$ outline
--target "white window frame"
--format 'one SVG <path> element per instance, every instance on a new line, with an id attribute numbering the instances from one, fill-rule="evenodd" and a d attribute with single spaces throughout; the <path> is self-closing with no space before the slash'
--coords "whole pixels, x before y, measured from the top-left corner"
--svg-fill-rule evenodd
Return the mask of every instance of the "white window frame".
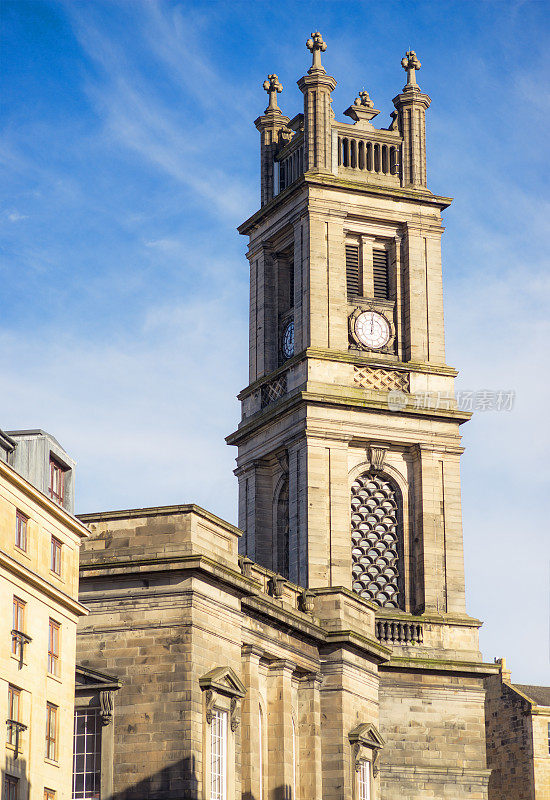
<path id="1" fill-rule="evenodd" d="M 227 800 L 228 774 L 228 711 L 215 707 L 212 712 L 212 720 L 210 724 L 210 800 Z"/>
<path id="2" fill-rule="evenodd" d="M 372 782 L 372 773 L 371 762 L 365 759 L 360 762 L 359 769 L 357 773 L 358 787 L 358 800 L 371 800 L 372 796 L 371 792 Z"/>

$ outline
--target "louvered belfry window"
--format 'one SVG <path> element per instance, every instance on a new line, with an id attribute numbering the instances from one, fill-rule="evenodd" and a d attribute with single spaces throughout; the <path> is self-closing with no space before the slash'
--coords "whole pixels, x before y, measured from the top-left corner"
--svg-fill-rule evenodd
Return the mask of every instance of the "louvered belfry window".
<path id="1" fill-rule="evenodd" d="M 346 267 L 347 289 L 348 296 L 357 295 L 360 293 L 359 256 L 359 245 L 346 245 Z"/>
<path id="2" fill-rule="evenodd" d="M 389 299 L 389 286 L 388 263 L 388 251 L 379 249 L 373 249 L 373 276 L 374 298 L 384 300 Z"/>

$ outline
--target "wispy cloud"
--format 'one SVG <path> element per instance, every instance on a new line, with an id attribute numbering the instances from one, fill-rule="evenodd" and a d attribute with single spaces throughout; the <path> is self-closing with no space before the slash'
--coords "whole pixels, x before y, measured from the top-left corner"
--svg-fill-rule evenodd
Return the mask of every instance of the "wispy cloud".
<path id="1" fill-rule="evenodd" d="M 132 52 L 115 38 L 104 20 L 98 23 L 96 10 L 89 6 L 69 4 L 68 9 L 81 45 L 98 69 L 88 77 L 87 88 L 90 97 L 105 126 L 105 134 L 121 145 L 130 149 L 183 185 L 208 204 L 209 208 L 232 220 L 240 219 L 245 208 L 252 208 L 253 197 L 250 185 L 245 183 L 235 165 L 235 154 L 238 149 L 242 115 L 251 116 L 251 109 L 238 100 L 239 92 L 231 91 L 226 70 L 207 59 L 192 15 L 183 12 L 181 7 L 171 7 L 155 2 L 136 2 L 125 8 L 135 36 Z M 166 80 L 165 92 L 159 92 L 159 78 Z M 193 102 L 193 115 L 187 112 Z"/>
<path id="2" fill-rule="evenodd" d="M 267 72 L 277 71 L 285 87 L 280 106 L 292 116 L 300 107 L 301 95 L 294 82 L 310 64 L 304 45 L 313 17 L 330 45 L 323 61 L 340 82 L 333 96 L 338 117 L 362 85 L 371 92 L 384 122 L 404 78 L 398 60 L 412 43 L 423 62 L 421 81 L 434 100 L 428 114 L 429 180 L 432 191 L 456 195 L 445 221 L 444 251 L 448 361 L 460 369 L 463 388 L 513 388 L 518 395 L 513 413 L 478 414 L 464 428 L 464 519 L 469 609 L 487 621 L 481 635 L 486 657 L 507 654 L 517 681 L 546 681 L 547 581 L 543 574 L 548 552 L 547 431 L 549 266 L 547 252 L 549 210 L 541 161 L 546 143 L 548 96 L 544 87 L 545 55 L 537 44 L 542 21 L 535 3 L 441 8 L 441 4 L 372 3 L 298 4 L 283 0 L 278 12 L 287 27 L 274 35 L 273 15 L 259 5 L 135 0 L 131 3 L 44 2 L 40 24 L 33 30 L 33 14 L 23 17 L 24 35 L 13 33 L 13 60 L 22 67 L 8 77 L 0 156 L 7 198 L 1 211 L 3 306 L 0 341 L 4 387 L 0 427 L 45 427 L 78 459 L 78 510 L 196 501 L 235 520 L 234 453 L 222 441 L 238 420 L 236 394 L 246 382 L 247 266 L 234 226 L 255 209 L 258 193 L 258 140 L 252 122 L 266 105 L 260 85 Z M 392 28 L 392 44 L 378 32 Z"/>

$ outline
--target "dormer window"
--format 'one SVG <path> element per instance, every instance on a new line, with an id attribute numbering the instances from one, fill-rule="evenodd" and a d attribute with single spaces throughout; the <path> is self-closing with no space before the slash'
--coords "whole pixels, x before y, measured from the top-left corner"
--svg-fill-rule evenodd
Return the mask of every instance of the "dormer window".
<path id="1" fill-rule="evenodd" d="M 49 493 L 52 500 L 60 505 L 63 505 L 64 499 L 64 486 L 65 470 L 57 460 L 52 456 L 50 456 L 50 478 Z"/>

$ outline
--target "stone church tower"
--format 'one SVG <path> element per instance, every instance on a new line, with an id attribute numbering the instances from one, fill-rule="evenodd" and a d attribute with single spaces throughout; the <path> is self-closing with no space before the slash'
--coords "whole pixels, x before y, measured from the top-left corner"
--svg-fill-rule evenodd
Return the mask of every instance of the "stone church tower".
<path id="1" fill-rule="evenodd" d="M 304 95 L 304 112 L 289 120 L 278 107 L 279 78 L 271 74 L 264 84 L 270 104 L 255 123 L 261 138 L 261 208 L 239 228 L 250 240 L 250 384 L 241 392 L 242 420 L 227 442 L 238 447 L 239 529 L 192 505 L 97 513 L 80 517 L 92 530 L 81 556 L 81 600 L 91 611 L 78 630 L 78 659 L 83 667 L 120 682 L 112 715 L 113 784 L 115 800 L 372 800 L 488 800 L 489 772 L 486 765 L 484 679 L 500 669 L 483 663 L 478 646 L 479 621 L 466 614 L 460 502 L 460 424 L 468 419 L 452 399 L 455 370 L 445 363 L 441 255 L 441 213 L 452 201 L 427 189 L 425 119 L 430 99 L 415 82 L 420 63 L 412 50 L 401 61 L 408 78 L 386 128 L 373 127 L 377 111 L 367 92 L 361 92 L 345 113 L 350 122 L 337 122 L 330 101 L 336 82 L 322 67 L 323 38 L 315 32 L 307 42 L 314 63 L 297 84 Z"/>
<path id="2" fill-rule="evenodd" d="M 255 123 L 261 138 L 261 208 L 238 229 L 249 236 L 250 286 L 250 385 L 241 392 L 242 422 L 227 442 L 238 446 L 240 553 L 295 583 L 321 594 L 337 586 L 364 599 L 375 612 L 377 638 L 392 649 L 391 663 L 375 670 L 375 664 L 341 665 L 345 696 L 333 719 L 355 706 L 357 687 L 366 681 L 377 688 L 379 730 L 386 743 L 381 758 L 381 797 L 421 797 L 432 786 L 436 796 L 485 797 L 482 670 L 478 648 L 479 621 L 466 616 L 459 466 L 461 449 L 459 427 L 470 415 L 458 410 L 453 399 L 455 370 L 445 362 L 441 256 L 442 212 L 452 200 L 434 194 L 427 188 L 425 116 L 431 100 L 416 83 L 420 63 L 412 50 L 401 61 L 407 77 L 388 128 L 375 128 L 371 121 L 379 114 L 367 92 L 361 92 L 345 113 L 350 122 L 337 122 L 330 100 L 336 83 L 320 62 L 326 46 L 319 32 L 306 42 L 314 58 L 311 68 L 297 83 L 304 96 L 304 112 L 289 120 L 278 107 L 279 78 L 271 74 L 264 85 L 270 104 Z"/>

